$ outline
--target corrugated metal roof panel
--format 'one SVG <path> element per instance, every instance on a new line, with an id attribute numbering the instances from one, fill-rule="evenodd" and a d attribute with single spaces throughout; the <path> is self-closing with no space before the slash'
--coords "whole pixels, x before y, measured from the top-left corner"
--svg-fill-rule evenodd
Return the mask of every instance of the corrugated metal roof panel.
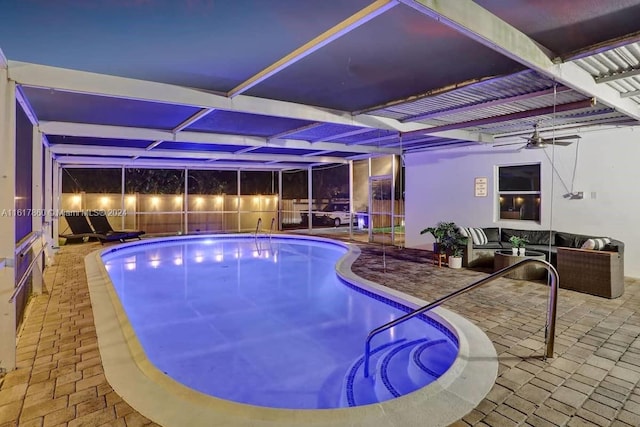
<path id="1" fill-rule="evenodd" d="M 531 70 L 527 70 L 515 74 L 491 79 L 473 84 L 447 92 L 384 108 L 369 112 L 373 114 L 402 120 L 412 116 L 453 108 L 457 108 L 469 105 L 526 94 L 552 88 L 554 84 L 553 80 L 544 77 Z"/>
<path id="2" fill-rule="evenodd" d="M 555 117 L 551 114 L 538 116 L 534 118 L 526 118 L 500 123 L 491 124 L 475 127 L 474 130 L 480 131 L 496 135 L 506 133 L 533 130 L 533 123 L 537 121 L 542 127 L 553 126 L 560 126 L 573 124 L 580 125 L 590 125 L 625 119 L 625 115 L 616 112 L 610 108 L 602 108 L 602 109 L 577 112 L 572 112 L 558 113 Z"/>
<path id="3" fill-rule="evenodd" d="M 612 49 L 573 61 L 580 67 L 591 74 L 595 79 L 618 76 L 620 78 L 602 83 L 608 85 L 623 95 L 632 93 L 637 91 L 638 93 L 628 97 L 640 104 L 640 75 L 634 75 L 630 74 L 625 76 L 625 72 L 640 70 L 640 41 Z"/>
<path id="4" fill-rule="evenodd" d="M 479 107 L 473 110 L 445 115 L 438 117 L 438 121 L 448 123 L 455 123 L 462 122 L 489 117 L 493 117 L 540 108 L 583 100 L 589 98 L 579 93 L 572 90 L 560 92 L 555 96 L 551 94 L 535 97 L 513 102 L 508 104 L 489 106 L 485 108 Z M 429 123 L 427 120 L 422 122 Z"/>

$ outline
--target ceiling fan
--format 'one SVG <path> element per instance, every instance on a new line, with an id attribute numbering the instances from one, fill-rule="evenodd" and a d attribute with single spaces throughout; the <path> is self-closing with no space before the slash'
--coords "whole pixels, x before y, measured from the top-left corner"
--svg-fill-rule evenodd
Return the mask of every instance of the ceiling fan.
<path id="1" fill-rule="evenodd" d="M 570 135 L 552 138 L 544 138 L 539 134 L 538 127 L 537 122 L 534 126 L 534 131 L 532 135 L 528 137 L 522 137 L 527 140 L 526 144 L 519 149 L 525 148 L 526 149 L 536 149 L 543 148 L 547 147 L 547 143 L 552 144 L 563 146 L 567 146 L 574 142 L 573 140 L 582 138 L 578 135 Z M 492 146 L 494 147 L 505 146 L 510 145 L 521 144 L 521 142 L 515 142 L 514 143 L 510 143 L 498 144 Z"/>

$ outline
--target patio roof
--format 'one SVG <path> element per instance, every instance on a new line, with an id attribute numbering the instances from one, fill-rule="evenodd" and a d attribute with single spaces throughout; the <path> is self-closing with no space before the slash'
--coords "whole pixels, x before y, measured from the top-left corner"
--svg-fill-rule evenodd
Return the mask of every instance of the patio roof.
<path id="1" fill-rule="evenodd" d="M 48 139 L 52 151 L 62 165 L 183 165 L 188 167 L 282 169 L 346 162 L 351 159 L 429 149 L 520 140 L 532 133 L 534 124 L 559 136 L 597 125 L 636 125 L 640 119 L 640 42 L 640 0 L 621 0 L 616 2 L 496 0 L 441 2 L 425 0 L 309 0 L 302 2 L 292 0 L 215 2 L 211 0 L 173 2 L 168 0 L 99 2 L 55 2 L 32 0 L 4 5 L 0 25 L 0 63 L 18 87 L 18 97 Z"/>

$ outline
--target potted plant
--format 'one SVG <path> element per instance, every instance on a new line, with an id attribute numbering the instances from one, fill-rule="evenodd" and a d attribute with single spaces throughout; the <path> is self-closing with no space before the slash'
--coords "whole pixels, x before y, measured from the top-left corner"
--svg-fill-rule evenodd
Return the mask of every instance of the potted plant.
<path id="1" fill-rule="evenodd" d="M 422 234 L 431 233 L 435 240 L 433 247 L 433 253 L 445 253 L 445 246 L 442 245 L 443 239 L 451 233 L 457 230 L 457 226 L 452 222 L 446 222 L 442 221 L 437 224 L 436 227 L 429 227 L 424 229 L 419 233 Z"/>
<path id="2" fill-rule="evenodd" d="M 442 240 L 442 244 L 450 255 L 449 254 L 448 264 L 450 268 L 462 268 L 462 257 L 464 253 L 464 250 L 468 242 L 468 237 L 463 236 L 454 224 L 454 229 L 447 234 Z"/>
<path id="3" fill-rule="evenodd" d="M 525 246 L 528 241 L 526 238 L 518 236 L 510 236 L 509 241 L 512 245 L 512 251 L 513 255 L 517 255 L 524 256 L 526 251 Z"/>

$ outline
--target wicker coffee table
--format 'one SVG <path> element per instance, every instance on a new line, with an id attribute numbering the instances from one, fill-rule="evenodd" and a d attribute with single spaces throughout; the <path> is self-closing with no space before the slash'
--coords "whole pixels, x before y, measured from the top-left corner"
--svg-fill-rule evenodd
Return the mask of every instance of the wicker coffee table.
<path id="1" fill-rule="evenodd" d="M 545 254 L 541 252 L 530 250 L 526 250 L 525 255 L 514 255 L 510 249 L 508 250 L 496 250 L 494 257 L 494 272 L 515 264 L 520 261 L 526 258 L 530 258 L 539 259 L 544 261 L 546 258 Z M 508 278 L 520 280 L 541 280 L 546 278 L 547 271 L 543 266 L 535 264 L 529 264 L 503 276 Z"/>

